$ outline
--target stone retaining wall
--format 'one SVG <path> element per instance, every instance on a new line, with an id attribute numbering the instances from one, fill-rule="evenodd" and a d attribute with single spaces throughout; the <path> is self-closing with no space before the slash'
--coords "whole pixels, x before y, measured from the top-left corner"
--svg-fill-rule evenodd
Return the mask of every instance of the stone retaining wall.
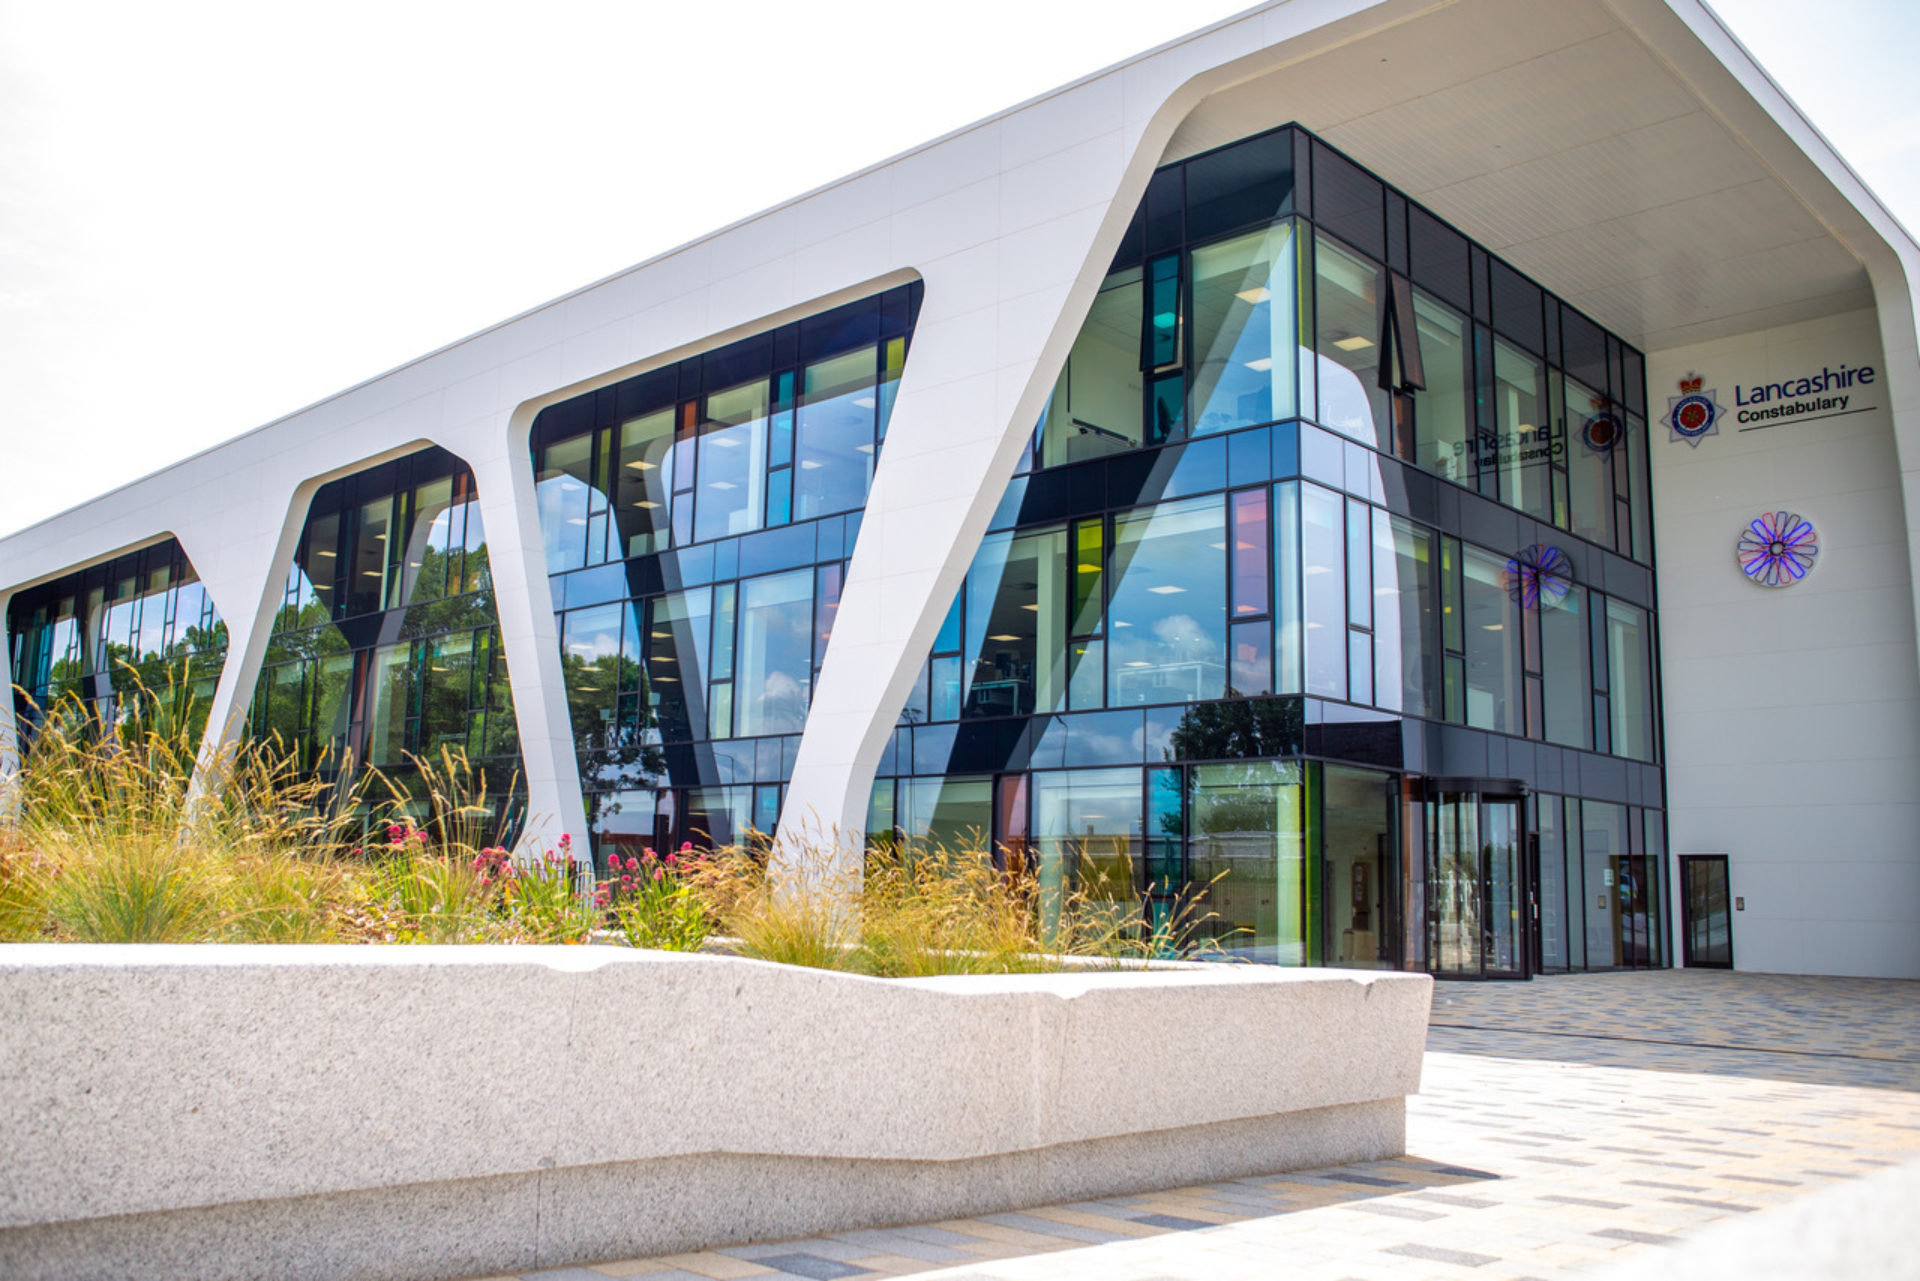
<path id="1" fill-rule="evenodd" d="M 888 981 L 721 957 L 591 948 L 117 947 L 26 945 L 0 948 L 0 1276 L 449 1278 L 929 1219 L 1396 1154 L 1404 1149 L 1404 1096 L 1417 1088 L 1431 985 L 1425 976 L 1229 967 Z"/>

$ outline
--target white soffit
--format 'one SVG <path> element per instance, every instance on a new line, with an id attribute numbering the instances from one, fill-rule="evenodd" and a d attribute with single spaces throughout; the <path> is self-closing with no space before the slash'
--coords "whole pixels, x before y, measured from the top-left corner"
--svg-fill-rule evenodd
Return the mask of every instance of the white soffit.
<path id="1" fill-rule="evenodd" d="M 1720 120 L 1657 50 L 1600 0 L 1460 0 L 1414 20 L 1214 94 L 1183 122 L 1165 154 L 1175 160 L 1287 121 L 1299 122 L 1628 340 L 1651 350 L 1873 305 L 1865 267 L 1797 193 Z M 1668 14 L 1659 37 L 1697 47 L 1698 41 Z"/>

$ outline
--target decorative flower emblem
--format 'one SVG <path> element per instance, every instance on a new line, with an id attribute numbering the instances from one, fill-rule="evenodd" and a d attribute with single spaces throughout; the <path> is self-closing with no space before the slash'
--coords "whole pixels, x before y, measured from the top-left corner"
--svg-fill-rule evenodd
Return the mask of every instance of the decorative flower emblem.
<path id="1" fill-rule="evenodd" d="M 1818 533 L 1812 524 L 1795 512 L 1769 512 L 1756 517 L 1741 534 L 1736 545 L 1736 557 L 1743 572 L 1751 582 L 1764 587 L 1788 587 L 1800 582 L 1811 572 L 1819 552 Z"/>
<path id="2" fill-rule="evenodd" d="M 1559 547 L 1534 543 L 1524 548 L 1507 561 L 1503 575 L 1505 588 L 1509 597 L 1523 608 L 1536 611 L 1557 606 L 1568 596 L 1573 581 L 1570 558 Z"/>

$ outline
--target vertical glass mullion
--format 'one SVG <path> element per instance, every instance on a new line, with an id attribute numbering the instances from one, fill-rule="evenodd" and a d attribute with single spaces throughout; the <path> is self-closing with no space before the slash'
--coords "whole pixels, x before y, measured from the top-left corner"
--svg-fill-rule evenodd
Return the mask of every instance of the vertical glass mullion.
<path id="1" fill-rule="evenodd" d="M 1072 610 L 1069 626 L 1068 703 L 1070 710 L 1081 710 L 1105 705 L 1105 657 L 1104 640 L 1105 600 L 1106 518 L 1079 521 L 1073 524 L 1071 553 L 1073 580 L 1068 594 Z"/>
<path id="2" fill-rule="evenodd" d="M 1277 573 L 1275 616 L 1277 665 L 1275 691 L 1282 694 L 1297 694 L 1303 691 L 1303 637 L 1299 482 L 1286 482 L 1275 486 L 1274 554 Z"/>
<path id="3" fill-rule="evenodd" d="M 713 739 L 731 738 L 733 734 L 733 673 L 737 630 L 737 583 L 724 583 L 715 587 L 710 620 L 710 670 L 708 708 L 709 732 Z M 683 668 L 680 679 L 687 680 L 688 674 Z"/>
<path id="4" fill-rule="evenodd" d="M 813 671 L 816 677 L 824 662 L 824 657 L 831 635 L 842 590 L 844 569 L 841 563 L 821 565 L 816 573 Z"/>
<path id="5" fill-rule="evenodd" d="M 1297 348 L 1298 414 L 1303 418 L 1318 421 L 1316 332 L 1316 271 L 1314 253 L 1317 236 L 1300 232 L 1293 237 L 1298 253 L 1296 270 L 1297 296 L 1296 316 L 1298 325 L 1295 340 Z"/>
<path id="6" fill-rule="evenodd" d="M 1543 419 L 1552 426 L 1551 481 L 1551 521 L 1558 529 L 1571 529 L 1568 483 L 1568 461 L 1576 445 L 1564 407 L 1563 375 L 1558 368 L 1549 368 L 1547 376 L 1548 401 L 1542 412 Z"/>
<path id="7" fill-rule="evenodd" d="M 1235 492 L 1231 497 L 1229 516 L 1231 604 L 1232 616 L 1236 619 L 1265 616 L 1270 610 L 1272 540 L 1268 527 L 1268 496 L 1265 489 Z"/>
<path id="8" fill-rule="evenodd" d="M 689 400 L 681 404 L 672 448 L 673 460 L 672 470 L 674 491 L 671 497 L 671 539 L 674 547 L 686 546 L 693 541 L 698 421 L 698 402 Z"/>
<path id="9" fill-rule="evenodd" d="M 1466 679 L 1464 657 L 1464 609 L 1463 558 L 1460 540 L 1441 534 L 1439 565 L 1442 608 L 1441 628 L 1443 656 L 1442 665 L 1443 712 L 1445 720 L 1458 724 L 1466 723 Z"/>
<path id="10" fill-rule="evenodd" d="M 1301 485 L 1301 529 L 1304 682 L 1306 693 L 1345 699 L 1348 693 L 1347 597 L 1345 571 L 1345 499 L 1316 485 Z"/>
<path id="11" fill-rule="evenodd" d="M 1372 541 L 1371 509 L 1365 504 L 1348 498 L 1346 514 L 1348 622 L 1350 626 L 1372 630 L 1372 583 L 1371 579 Z"/>

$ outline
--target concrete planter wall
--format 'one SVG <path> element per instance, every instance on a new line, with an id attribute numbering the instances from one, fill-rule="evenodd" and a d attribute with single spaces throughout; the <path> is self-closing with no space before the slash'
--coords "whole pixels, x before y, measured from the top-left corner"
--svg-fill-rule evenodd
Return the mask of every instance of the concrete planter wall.
<path id="1" fill-rule="evenodd" d="M 1417 1089 L 1431 985 L 1424 976 L 1239 967 L 886 981 L 718 957 L 586 948 L 102 947 L 31 945 L 0 949 L 0 1276 L 449 1278 L 928 1219 L 1396 1154 L 1404 1150 L 1404 1096 Z"/>

